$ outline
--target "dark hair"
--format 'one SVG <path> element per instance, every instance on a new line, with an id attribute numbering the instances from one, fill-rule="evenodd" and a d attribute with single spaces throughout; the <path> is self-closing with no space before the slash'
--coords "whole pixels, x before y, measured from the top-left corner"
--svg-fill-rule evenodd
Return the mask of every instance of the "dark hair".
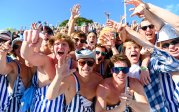
<path id="1" fill-rule="evenodd" d="M 117 55 L 113 55 L 110 59 L 113 64 L 118 61 L 121 61 L 126 63 L 129 68 L 131 65 L 130 61 L 129 60 L 126 55 L 122 54 L 115 54 Z"/>
<path id="2" fill-rule="evenodd" d="M 53 30 L 48 26 L 43 26 L 41 30 L 42 30 L 43 33 L 46 33 L 51 36 L 52 35 L 54 35 Z"/>
<path id="3" fill-rule="evenodd" d="M 104 48 L 106 53 L 107 51 L 108 53 L 108 51 L 104 45 L 100 44 L 96 44 L 95 48 L 99 47 L 100 48 Z"/>
<path id="4" fill-rule="evenodd" d="M 75 33 L 73 38 L 76 36 L 80 38 L 84 38 L 86 41 L 87 37 L 86 34 L 80 31 L 81 32 L 77 32 Z"/>

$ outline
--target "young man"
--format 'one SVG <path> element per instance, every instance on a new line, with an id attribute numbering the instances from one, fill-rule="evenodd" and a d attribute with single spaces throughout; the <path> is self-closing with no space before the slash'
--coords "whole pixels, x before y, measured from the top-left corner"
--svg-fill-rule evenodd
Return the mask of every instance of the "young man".
<path id="1" fill-rule="evenodd" d="M 84 111 L 90 112 L 94 112 L 94 106 L 96 94 L 96 90 L 97 86 L 102 79 L 102 77 L 97 73 L 93 71 L 93 70 L 95 66 L 95 51 L 90 51 L 92 50 L 84 49 L 86 50 L 75 51 L 76 56 L 78 65 L 78 71 L 72 74 L 72 72 L 68 72 L 68 74 L 66 71 L 68 64 L 67 60 L 64 58 L 58 59 L 58 65 L 56 68 L 57 73 L 54 79 L 50 85 L 47 92 L 47 98 L 49 99 L 53 99 L 62 94 L 66 95 L 65 96 L 65 111 L 68 112 L 86 112 Z"/>
<path id="2" fill-rule="evenodd" d="M 149 66 L 147 61 L 146 67 L 148 65 L 150 73 L 151 82 L 147 85 L 144 86 L 146 94 L 148 98 L 148 100 L 152 109 L 152 111 L 165 111 L 178 112 L 178 108 L 177 105 L 178 105 L 177 101 L 174 97 L 175 93 L 175 86 L 176 86 L 173 81 L 170 73 L 168 72 L 177 71 L 178 71 L 178 64 L 179 66 L 178 60 L 175 59 L 170 55 L 165 52 L 161 51 L 155 48 L 151 56 Z M 162 21 L 147 10 L 146 9 L 142 9 L 144 10 L 144 16 L 145 16 L 155 25 L 158 30 L 167 29 L 166 24 L 163 28 L 164 22 L 162 22 Z M 142 36 L 146 36 L 148 35 L 144 35 L 140 36 L 141 35 L 136 34 L 135 36 L 135 37 L 139 37 L 137 38 L 132 38 L 139 43 L 145 43 L 144 40 L 149 38 L 142 37 Z M 141 30 L 149 29 L 152 28 L 151 26 L 147 25 L 142 27 L 141 26 Z M 126 30 L 132 35 L 134 35 L 135 33 L 128 28 L 126 26 Z M 143 41 L 139 40 L 138 42 L 138 38 L 139 38 L 141 37 L 143 38 Z M 168 29 L 164 31 L 170 30 L 173 29 L 171 27 Z M 151 43 L 148 44 L 151 44 L 146 47 L 152 47 Z M 160 36 L 159 34 L 159 38 L 164 38 Z"/>
<path id="3" fill-rule="evenodd" d="M 105 58 L 107 55 L 108 54 L 107 51 L 106 47 L 100 44 L 97 44 L 96 47 L 95 51 L 96 49 L 96 67 L 94 68 L 96 72 L 100 74 L 103 78 L 111 77 L 109 71 L 110 73 L 110 67 L 109 69 L 110 65 L 110 60 L 109 59 L 105 59 Z"/>
<path id="4" fill-rule="evenodd" d="M 35 91 L 32 104 L 30 104 L 31 108 L 30 106 L 32 112 L 43 111 L 47 110 L 53 112 L 59 112 L 63 111 L 63 103 L 64 99 L 63 95 L 58 96 L 56 99 L 52 100 L 47 100 L 46 95 L 47 90 L 49 85 L 55 76 L 56 73 L 55 68 L 55 64 L 59 63 L 58 62 L 58 59 L 65 58 L 67 57 L 69 52 L 74 49 L 74 44 L 70 37 L 66 36 L 63 35 L 58 33 L 54 37 L 49 40 L 49 45 L 53 48 L 53 52 L 52 53 L 48 55 L 38 52 L 35 51 L 36 47 L 34 46 L 38 45 L 42 38 L 46 38 L 45 35 L 41 34 L 38 30 L 29 30 L 24 32 L 24 40 L 21 49 L 21 54 L 23 57 L 25 59 L 32 64 L 32 65 L 37 66 L 37 73 L 34 77 L 33 80 L 33 84 Z M 70 59 L 69 62 L 70 63 L 71 63 Z"/>
<path id="5" fill-rule="evenodd" d="M 99 84 L 97 89 L 97 93 L 96 112 L 121 112 L 125 110 L 127 104 L 128 105 L 133 109 L 131 110 L 133 110 L 137 112 L 144 112 L 150 111 L 149 106 L 146 99 L 144 92 L 143 87 L 137 79 L 130 78 L 128 77 L 127 79 L 127 73 L 129 72 L 130 62 L 126 56 L 124 55 L 117 54 L 112 56 L 111 60 L 114 65 L 115 66 L 111 69 L 113 77 L 105 79 Z M 130 88 L 124 95 L 126 87 L 128 87 Z M 125 96 L 127 98 L 126 100 L 122 99 Z"/>

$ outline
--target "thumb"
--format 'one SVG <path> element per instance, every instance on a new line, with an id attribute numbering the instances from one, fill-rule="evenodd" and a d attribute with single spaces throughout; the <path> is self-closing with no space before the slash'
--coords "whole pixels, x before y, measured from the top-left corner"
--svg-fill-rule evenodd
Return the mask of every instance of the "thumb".
<path id="1" fill-rule="evenodd" d="M 9 40 L 5 42 L 5 45 L 10 45 L 11 40 Z"/>

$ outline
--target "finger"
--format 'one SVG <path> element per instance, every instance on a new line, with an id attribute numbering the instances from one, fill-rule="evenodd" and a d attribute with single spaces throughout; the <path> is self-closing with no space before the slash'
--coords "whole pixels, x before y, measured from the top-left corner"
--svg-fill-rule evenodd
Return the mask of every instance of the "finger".
<path id="1" fill-rule="evenodd" d="M 134 8 L 130 8 L 129 11 L 134 11 L 136 9 Z"/>
<path id="2" fill-rule="evenodd" d="M 38 39 L 39 39 L 39 32 L 37 30 L 33 30 L 32 33 L 32 43 L 37 43 Z"/>
<path id="3" fill-rule="evenodd" d="M 148 85 L 148 81 L 146 77 L 145 76 L 144 81 L 145 85 Z"/>
<path id="4" fill-rule="evenodd" d="M 28 31 L 26 29 L 23 34 L 24 40 L 25 41 L 27 41 L 27 37 Z"/>
<path id="5" fill-rule="evenodd" d="M 10 45 L 11 40 L 9 40 L 5 42 L 5 45 L 8 46 Z"/>
<path id="6" fill-rule="evenodd" d="M 130 16 L 132 17 L 136 15 L 138 16 L 139 14 L 138 13 L 134 11 Z"/>
<path id="7" fill-rule="evenodd" d="M 148 78 L 149 82 L 151 82 L 151 80 L 150 76 L 146 77 Z"/>
<path id="8" fill-rule="evenodd" d="M 143 86 L 144 84 L 143 78 L 140 78 L 140 81 Z"/>
<path id="9" fill-rule="evenodd" d="M 32 31 L 34 30 L 28 30 L 27 37 L 27 41 L 31 43 L 32 43 Z"/>

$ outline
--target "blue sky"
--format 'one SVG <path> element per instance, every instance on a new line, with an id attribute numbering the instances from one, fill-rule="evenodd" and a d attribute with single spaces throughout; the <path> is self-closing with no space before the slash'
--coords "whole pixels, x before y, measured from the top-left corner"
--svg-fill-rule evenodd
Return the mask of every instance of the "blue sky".
<path id="1" fill-rule="evenodd" d="M 0 8 L 0 15 L 1 13 L 0 20 L 0 29 L 10 28 L 9 27 L 18 29 L 23 28 L 29 28 L 32 22 L 41 21 L 46 21 L 50 24 L 55 25 L 69 18 L 70 16 L 70 9 L 74 4 L 79 3 L 81 6 L 80 12 L 80 16 L 86 18 L 91 19 L 96 22 L 103 24 L 105 23 L 106 19 L 104 15 L 104 11 L 106 11 L 110 13 L 111 14 L 110 18 L 114 20 L 119 21 L 121 15 L 123 15 L 123 5 L 122 0 L 0 0 L 1 7 Z M 179 15 L 179 0 L 145 0 L 145 2 L 149 2 L 156 5 L 169 10 L 174 13 L 178 15 Z M 128 6 L 127 8 L 127 21 L 131 22 L 133 19 L 137 19 L 137 17 L 130 18 L 130 14 L 132 13 L 128 11 L 128 9 L 132 6 Z"/>

